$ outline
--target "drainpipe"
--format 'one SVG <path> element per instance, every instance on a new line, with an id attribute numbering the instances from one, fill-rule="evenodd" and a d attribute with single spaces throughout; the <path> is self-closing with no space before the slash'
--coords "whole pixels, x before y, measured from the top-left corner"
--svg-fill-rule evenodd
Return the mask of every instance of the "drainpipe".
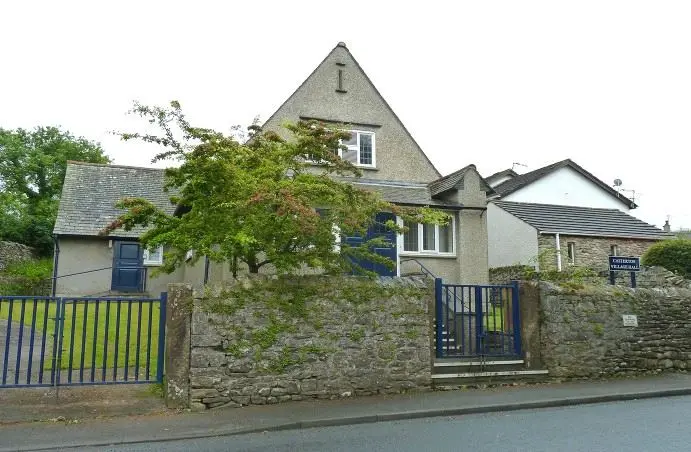
<path id="1" fill-rule="evenodd" d="M 556 233 L 556 239 L 557 263 L 557 269 L 560 273 L 562 270 L 562 260 L 560 244 L 560 237 L 559 233 Z"/>
<path id="2" fill-rule="evenodd" d="M 205 256 L 204 269 L 204 278 L 203 280 L 205 285 L 208 283 L 209 279 L 209 273 L 210 261 L 208 256 Z"/>
<path id="3" fill-rule="evenodd" d="M 51 296 L 54 297 L 56 296 L 57 272 L 58 272 L 59 255 L 60 251 L 57 235 L 53 234 L 52 236 L 54 243 L 54 255 L 53 270 L 52 283 Z"/>

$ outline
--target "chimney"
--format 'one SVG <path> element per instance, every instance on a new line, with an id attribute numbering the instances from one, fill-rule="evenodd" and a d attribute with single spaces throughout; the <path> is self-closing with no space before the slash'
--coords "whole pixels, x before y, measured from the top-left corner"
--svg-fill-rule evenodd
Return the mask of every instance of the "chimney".
<path id="1" fill-rule="evenodd" d="M 671 227 L 669 221 L 670 220 L 666 220 L 664 225 L 663 227 L 663 231 L 667 233 L 670 233 L 671 231 Z"/>

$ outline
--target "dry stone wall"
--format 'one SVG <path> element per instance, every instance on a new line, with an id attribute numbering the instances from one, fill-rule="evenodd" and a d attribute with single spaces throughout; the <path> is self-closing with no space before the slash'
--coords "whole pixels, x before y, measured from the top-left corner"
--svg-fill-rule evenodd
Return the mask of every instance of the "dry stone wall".
<path id="1" fill-rule="evenodd" d="M 4 241 L 0 241 L 0 271 L 2 271 L 9 265 L 20 262 L 36 258 L 35 252 L 32 248 L 25 245 L 13 242 Z"/>
<path id="2" fill-rule="evenodd" d="M 313 398 L 337 398 L 363 395 L 396 393 L 431 389 L 431 349 L 432 327 L 430 311 L 435 296 L 432 281 L 423 277 L 381 278 L 375 281 L 355 278 L 308 276 L 291 281 L 277 294 L 277 287 L 269 276 L 237 281 L 223 292 L 218 289 L 195 294 L 191 316 L 189 387 L 189 406 L 198 410 L 222 406 L 239 406 L 268 404 Z"/>
<path id="3" fill-rule="evenodd" d="M 691 290 L 683 288 L 633 289 L 615 286 L 589 286 L 581 289 L 563 288 L 547 283 L 540 283 L 540 358 L 553 377 L 597 377 L 653 373 L 669 370 L 684 371 L 691 368 Z M 636 315 L 637 326 L 624 326 L 624 316 Z"/>

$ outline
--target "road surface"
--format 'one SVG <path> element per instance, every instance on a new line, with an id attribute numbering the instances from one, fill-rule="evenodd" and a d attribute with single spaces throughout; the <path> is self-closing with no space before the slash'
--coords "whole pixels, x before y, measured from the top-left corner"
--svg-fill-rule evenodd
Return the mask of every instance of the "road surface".
<path id="1" fill-rule="evenodd" d="M 307 452 L 328 451 L 433 451 L 437 452 L 450 451 L 555 451 L 564 452 L 587 451 L 691 451 L 691 397 L 674 397 L 571 407 L 437 418 L 256 434 L 141 444 L 85 450 L 136 451 L 303 451 Z"/>

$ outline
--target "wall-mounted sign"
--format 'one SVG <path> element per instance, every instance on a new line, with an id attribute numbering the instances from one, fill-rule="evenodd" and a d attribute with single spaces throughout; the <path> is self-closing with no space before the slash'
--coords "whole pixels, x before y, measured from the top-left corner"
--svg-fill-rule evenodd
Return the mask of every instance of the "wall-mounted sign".
<path id="1" fill-rule="evenodd" d="M 625 271 L 636 272 L 640 271 L 640 257 L 631 257 L 609 256 L 609 271 Z"/>
<path id="2" fill-rule="evenodd" d="M 637 316 L 635 315 L 624 315 L 622 316 L 623 320 L 623 325 L 626 327 L 637 327 L 638 325 Z"/>

